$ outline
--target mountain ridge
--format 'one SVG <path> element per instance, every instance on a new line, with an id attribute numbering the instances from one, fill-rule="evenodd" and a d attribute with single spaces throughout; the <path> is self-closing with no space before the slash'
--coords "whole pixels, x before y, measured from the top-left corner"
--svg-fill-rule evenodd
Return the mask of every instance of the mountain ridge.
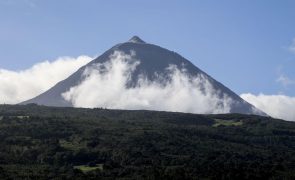
<path id="1" fill-rule="evenodd" d="M 103 63 L 107 62 L 112 54 L 116 51 L 121 51 L 127 54 L 133 51 L 136 53 L 135 57 L 139 59 L 140 63 L 134 72 L 132 76 L 133 80 L 131 81 L 136 84 L 140 74 L 145 74 L 149 80 L 153 81 L 155 78 L 155 73 L 162 72 L 167 68 L 167 65 L 171 64 L 176 65 L 180 70 L 184 65 L 187 70 L 188 74 L 194 76 L 200 75 L 204 75 L 213 86 L 216 90 L 220 91 L 224 94 L 229 95 L 234 101 L 235 105 L 232 106 L 230 113 L 236 113 L 253 114 L 266 115 L 266 114 L 254 107 L 221 83 L 217 81 L 212 77 L 205 72 L 200 69 L 193 64 L 182 56 L 175 52 L 153 44 L 147 43 L 141 39 L 137 36 L 133 36 L 129 41 L 122 43 L 117 44 L 87 64 L 78 69 L 78 70 L 67 78 L 61 81 L 47 91 L 41 94 L 36 97 L 26 101 L 25 101 L 20 104 L 24 104 L 35 103 L 41 105 L 54 106 L 58 106 L 62 107 L 73 106 L 71 102 L 65 100 L 61 95 L 61 94 L 70 90 L 70 88 L 79 85 L 83 80 L 83 73 L 86 68 L 98 63 Z M 221 99 L 225 97 L 220 96 Z"/>

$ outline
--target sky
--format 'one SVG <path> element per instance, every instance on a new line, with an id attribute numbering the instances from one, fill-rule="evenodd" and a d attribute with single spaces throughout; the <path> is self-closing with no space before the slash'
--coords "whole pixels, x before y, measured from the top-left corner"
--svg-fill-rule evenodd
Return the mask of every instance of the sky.
<path id="1" fill-rule="evenodd" d="M 59 58 L 67 56 L 77 60 L 85 55 L 89 57 L 96 57 L 116 44 L 130 39 L 133 35 L 137 35 L 146 42 L 161 46 L 180 54 L 201 69 L 237 93 L 249 99 L 253 99 L 252 95 L 259 99 L 263 95 L 295 98 L 295 1 L 291 0 L 278 1 L 272 0 L 249 1 L 245 0 L 223 0 L 219 1 L 205 0 L 189 0 L 185 1 L 173 0 L 151 0 L 145 1 L 127 0 L 123 1 L 107 0 L 52 0 L 48 1 L 42 0 L 0 0 L 0 69 L 12 72 L 19 72 L 33 67 L 37 64 L 46 61 L 52 63 Z M 69 73 L 64 73 L 62 78 L 66 77 Z M 290 106 L 295 102 L 293 98 Z"/>

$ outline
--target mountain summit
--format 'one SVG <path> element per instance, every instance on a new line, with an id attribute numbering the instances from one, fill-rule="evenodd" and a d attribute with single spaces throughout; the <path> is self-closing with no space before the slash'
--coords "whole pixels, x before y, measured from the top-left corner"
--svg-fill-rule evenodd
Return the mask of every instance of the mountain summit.
<path id="1" fill-rule="evenodd" d="M 128 42 L 137 43 L 145 43 L 145 41 L 144 41 L 137 36 L 133 36 Z"/>
<path id="2" fill-rule="evenodd" d="M 266 115 L 265 114 L 244 100 L 228 88 L 204 72 L 180 55 L 174 52 L 152 44 L 147 43 L 137 36 L 133 36 L 129 41 L 122 43 L 116 45 L 89 63 L 82 67 L 66 79 L 60 82 L 42 94 L 21 104 L 35 103 L 40 105 L 64 107 L 70 106 L 85 107 L 103 107 L 121 109 L 146 109 L 189 112 L 198 113 L 236 113 Z M 84 106 L 83 102 L 90 101 L 92 102 Z M 120 59 L 125 59 L 122 62 L 114 61 Z M 222 111 L 215 111 L 215 109 L 222 109 Z M 88 85 L 86 89 L 80 86 L 86 87 Z M 121 74 L 117 73 L 123 71 Z M 206 109 L 211 108 L 211 110 Z"/>

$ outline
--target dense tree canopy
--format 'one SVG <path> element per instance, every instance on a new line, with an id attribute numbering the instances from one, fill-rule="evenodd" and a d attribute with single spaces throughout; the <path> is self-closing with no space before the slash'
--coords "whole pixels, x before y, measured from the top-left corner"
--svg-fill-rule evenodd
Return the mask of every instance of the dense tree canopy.
<path id="1" fill-rule="evenodd" d="M 17 106 L 4 105 L 0 106 L 0 179 L 44 179 L 61 177 L 65 179 L 115 179 L 239 179 L 295 179 L 295 123 L 260 116 L 235 114 L 213 115 L 201 115 L 167 112 L 114 110 L 100 109 L 57 108 L 33 105 Z"/>

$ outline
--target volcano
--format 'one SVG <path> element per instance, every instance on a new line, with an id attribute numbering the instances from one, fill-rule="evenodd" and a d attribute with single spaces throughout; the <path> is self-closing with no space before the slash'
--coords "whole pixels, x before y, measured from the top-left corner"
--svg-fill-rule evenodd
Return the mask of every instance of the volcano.
<path id="1" fill-rule="evenodd" d="M 82 84 L 88 78 L 89 74 L 85 73 L 91 69 L 99 68 L 99 71 L 102 75 L 106 73 L 107 69 L 106 67 L 102 68 L 102 66 L 111 61 L 112 58 L 116 52 L 129 55 L 128 61 L 132 61 L 133 58 L 139 63 L 129 72 L 126 84 L 125 82 L 126 89 L 129 89 L 141 87 L 140 83 L 143 79 L 151 84 L 156 82 L 162 86 L 156 86 L 165 88 L 167 84 L 171 81 L 171 69 L 169 72 L 169 67 L 173 67 L 186 76 L 189 82 L 201 77 L 202 81 L 198 81 L 198 86 L 190 86 L 190 88 L 197 88 L 200 93 L 207 97 L 212 91 L 215 99 L 219 100 L 216 107 L 228 106 L 228 113 L 254 114 L 263 115 L 267 115 L 244 100 L 228 88 L 201 70 L 189 61 L 177 53 L 155 45 L 147 43 L 135 35 L 129 41 L 115 45 L 100 56 L 95 59 L 78 70 L 66 79 L 58 83 L 50 89 L 34 98 L 21 103 L 22 104 L 27 104 L 34 103 L 40 105 L 62 107 L 70 107 L 77 106 L 74 102 L 65 97 L 65 93 Z M 132 106 L 133 109 L 171 110 L 168 108 L 153 108 L 153 106 L 148 106 L 151 102 L 147 98 L 146 102 L 147 106 L 142 106 L 138 108 Z M 192 102 L 188 110 L 183 110 L 186 112 L 202 112 L 193 110 L 201 107 L 203 103 L 198 103 L 198 98 L 193 99 L 198 105 L 194 106 Z M 105 101 L 103 105 L 98 103 L 95 107 L 119 108 L 122 106 L 115 106 L 113 107 L 106 102 Z M 170 97 L 177 97 L 179 91 L 174 91 L 170 95 Z M 178 106 L 181 107 L 185 100 L 180 99 L 179 102 L 172 101 L 175 103 L 179 103 Z M 225 104 L 223 103 L 225 99 L 230 100 L 230 103 Z M 208 89 L 204 82 L 210 85 L 210 93 Z M 206 111 L 202 113 L 215 113 L 212 111 Z M 100 97 L 98 96 L 94 101 L 99 101 Z M 193 91 L 194 89 L 188 89 L 189 92 Z M 98 86 L 104 86 L 104 84 L 98 84 Z M 140 99 L 144 99 L 146 97 L 140 97 Z M 172 109 L 173 112 L 178 110 Z M 132 97 L 127 99 L 132 99 Z"/>

